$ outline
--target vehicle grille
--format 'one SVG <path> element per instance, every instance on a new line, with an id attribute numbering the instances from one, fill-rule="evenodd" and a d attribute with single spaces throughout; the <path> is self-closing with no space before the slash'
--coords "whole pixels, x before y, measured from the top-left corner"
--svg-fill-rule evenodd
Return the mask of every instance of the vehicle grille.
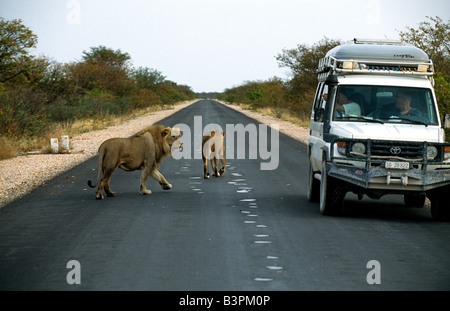
<path id="1" fill-rule="evenodd" d="M 416 159 L 423 158 L 423 152 L 424 144 L 417 144 L 405 142 L 399 142 L 395 143 L 391 142 L 386 142 L 372 141 L 371 156 L 385 156 L 383 157 L 389 156 L 406 158 L 411 159 Z"/>

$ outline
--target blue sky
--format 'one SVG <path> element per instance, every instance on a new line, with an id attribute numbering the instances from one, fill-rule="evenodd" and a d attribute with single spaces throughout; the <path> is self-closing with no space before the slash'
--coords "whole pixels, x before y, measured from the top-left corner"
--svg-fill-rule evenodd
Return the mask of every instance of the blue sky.
<path id="1" fill-rule="evenodd" d="M 9 19 L 19 18 L 38 35 L 39 43 L 33 54 L 46 56 L 61 62 L 80 61 L 83 51 L 101 45 L 129 53 L 134 67 L 144 66 L 159 70 L 170 80 L 191 86 L 195 92 L 210 91 L 220 91 L 238 85 L 247 80 L 263 80 L 276 76 L 287 79 L 287 69 L 279 68 L 275 56 L 285 48 L 293 48 L 300 44 L 312 44 L 325 37 L 348 41 L 356 37 L 398 39 L 398 30 L 404 30 L 406 26 L 417 27 L 418 23 L 426 20 L 426 16 L 438 16 L 446 21 L 450 19 L 450 0 L 339 0 L 313 0 L 122 0 L 0 0 L 0 16 Z"/>

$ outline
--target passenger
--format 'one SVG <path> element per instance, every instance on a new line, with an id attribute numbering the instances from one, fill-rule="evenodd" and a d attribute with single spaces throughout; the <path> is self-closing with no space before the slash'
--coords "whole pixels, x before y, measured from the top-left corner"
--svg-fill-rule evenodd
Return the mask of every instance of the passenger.
<path id="1" fill-rule="evenodd" d="M 336 105 L 336 111 L 338 115 L 339 115 L 346 116 L 344 115 L 360 116 L 361 114 L 361 108 L 359 104 L 354 102 L 349 99 L 350 98 L 349 91 L 344 89 L 345 90 L 341 90 L 338 94 Z"/>

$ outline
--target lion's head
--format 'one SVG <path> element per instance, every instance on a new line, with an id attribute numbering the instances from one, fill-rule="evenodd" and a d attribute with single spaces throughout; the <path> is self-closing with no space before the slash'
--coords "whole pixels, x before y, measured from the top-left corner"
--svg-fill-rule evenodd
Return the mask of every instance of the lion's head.
<path id="1" fill-rule="evenodd" d="M 178 150 L 181 152 L 182 151 L 183 143 L 182 138 L 181 140 L 182 133 L 179 128 L 171 128 L 169 127 L 164 129 L 162 133 L 164 138 L 166 142 L 170 147 L 172 153 Z"/>
<path id="2" fill-rule="evenodd" d="M 164 155 L 169 155 L 178 150 L 182 150 L 183 143 L 181 139 L 182 133 L 179 128 L 164 127 L 163 125 L 154 125 L 141 131 L 136 135 L 139 136 L 145 135 L 148 132 L 150 132 L 155 140 L 157 146 L 161 146 L 163 151 Z"/>

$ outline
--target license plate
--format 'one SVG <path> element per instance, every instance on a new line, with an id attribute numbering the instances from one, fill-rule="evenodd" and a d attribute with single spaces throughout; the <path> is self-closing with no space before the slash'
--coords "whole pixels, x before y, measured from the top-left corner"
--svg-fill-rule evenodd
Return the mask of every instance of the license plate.
<path id="1" fill-rule="evenodd" d="M 411 167 L 410 166 L 409 162 L 397 162 L 387 161 L 385 164 L 385 168 L 388 169 L 398 169 L 407 170 Z"/>

